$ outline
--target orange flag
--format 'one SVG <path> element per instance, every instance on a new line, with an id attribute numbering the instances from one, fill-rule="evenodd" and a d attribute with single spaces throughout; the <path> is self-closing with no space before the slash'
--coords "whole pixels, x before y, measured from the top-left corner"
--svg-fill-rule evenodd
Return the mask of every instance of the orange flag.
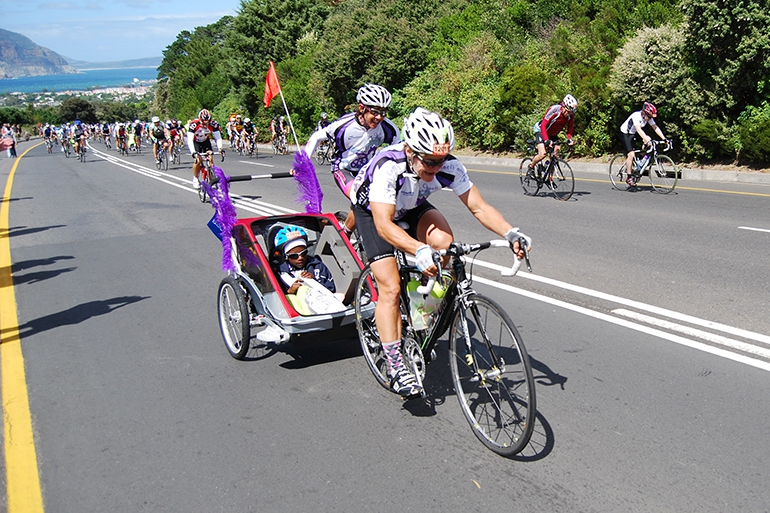
<path id="1" fill-rule="evenodd" d="M 274 64 L 271 60 L 269 68 L 267 73 L 264 96 L 264 100 L 265 109 L 269 107 L 272 99 L 279 94 L 281 90 Z"/>

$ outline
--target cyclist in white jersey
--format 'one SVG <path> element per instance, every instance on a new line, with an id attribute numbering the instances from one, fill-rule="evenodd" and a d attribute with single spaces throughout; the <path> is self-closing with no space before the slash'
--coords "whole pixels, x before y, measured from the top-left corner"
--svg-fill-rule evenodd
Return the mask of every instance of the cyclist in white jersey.
<path id="1" fill-rule="evenodd" d="M 633 112 L 620 127 L 622 141 L 627 154 L 627 158 L 625 167 L 627 176 L 626 181 L 632 188 L 636 185 L 631 175 L 634 164 L 634 156 L 635 152 L 633 143 L 637 136 L 641 137 L 643 141 L 643 145 L 646 146 L 650 143 L 651 139 L 642 128 L 649 123 L 661 140 L 666 140 L 665 136 L 654 120 L 657 115 L 657 108 L 652 103 L 644 102 L 642 110 Z"/>
<path id="2" fill-rule="evenodd" d="M 312 134 L 305 148 L 306 155 L 313 155 L 321 141 L 328 139 L 334 141 L 335 153 L 332 160 L 331 167 L 336 183 L 345 196 L 349 198 L 350 187 L 352 180 L 371 159 L 382 144 L 392 144 L 400 142 L 400 134 L 396 125 L 386 117 L 392 98 L 391 94 L 384 87 L 374 84 L 364 84 L 357 92 L 357 110 L 343 116 L 334 122 Z M 350 232 L 355 228 L 355 221 L 351 210 L 345 222 L 345 228 Z"/>
<path id="3" fill-rule="evenodd" d="M 360 237 L 377 283 L 379 297 L 375 310 L 375 322 L 388 363 L 392 391 L 408 398 L 421 392 L 413 375 L 401 359 L 400 351 L 402 330 L 399 309 L 400 277 L 393 247 L 415 256 L 417 267 L 427 276 L 435 276 L 438 271 L 433 260 L 435 250 L 446 249 L 453 241 L 453 233 L 446 219 L 426 198 L 445 187 L 451 189 L 483 226 L 510 241 L 518 258 L 524 258 L 524 250 L 518 244 L 519 237 L 524 237 L 530 247 L 531 240 L 505 220 L 501 213 L 486 202 L 479 191 L 472 183 L 463 164 L 450 155 L 455 143 L 452 125 L 436 113 L 418 107 L 404 122 L 404 142 L 386 148 L 375 156 L 353 181 L 350 192 Z M 396 221 L 405 222 L 408 226 L 405 231 Z"/>

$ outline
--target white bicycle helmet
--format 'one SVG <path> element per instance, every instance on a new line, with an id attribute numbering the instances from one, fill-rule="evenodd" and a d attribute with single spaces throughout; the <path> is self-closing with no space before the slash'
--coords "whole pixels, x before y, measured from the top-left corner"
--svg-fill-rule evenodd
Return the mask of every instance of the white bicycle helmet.
<path id="1" fill-rule="evenodd" d="M 373 84 L 365 84 L 359 88 L 356 98 L 356 102 L 370 107 L 388 108 L 391 104 L 392 96 L 387 89 L 379 85 Z"/>
<path id="2" fill-rule="evenodd" d="M 437 113 L 431 112 L 419 106 L 405 120 L 403 131 L 403 137 L 406 144 L 414 151 L 421 154 L 447 155 L 455 148 L 455 141 L 453 129 L 450 123 Z"/>
<path id="3" fill-rule="evenodd" d="M 574 96 L 570 94 L 567 94 L 564 98 L 562 103 L 566 107 L 573 113 L 575 113 L 577 109 L 578 103 L 578 102 Z"/>

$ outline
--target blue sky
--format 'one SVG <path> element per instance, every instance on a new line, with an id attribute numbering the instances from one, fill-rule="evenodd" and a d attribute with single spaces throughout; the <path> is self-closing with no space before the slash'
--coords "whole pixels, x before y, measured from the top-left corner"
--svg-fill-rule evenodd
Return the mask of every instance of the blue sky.
<path id="1" fill-rule="evenodd" d="M 23 34 L 38 44 L 72 59 L 94 62 L 99 62 L 161 56 L 164 49 L 173 42 L 182 30 L 190 30 L 213 23 L 225 15 L 235 15 L 240 6 L 240 0 L 223 0 L 215 2 L 199 0 L 108 0 L 100 2 L 89 0 L 0 0 L 3 11 L 0 28 Z"/>

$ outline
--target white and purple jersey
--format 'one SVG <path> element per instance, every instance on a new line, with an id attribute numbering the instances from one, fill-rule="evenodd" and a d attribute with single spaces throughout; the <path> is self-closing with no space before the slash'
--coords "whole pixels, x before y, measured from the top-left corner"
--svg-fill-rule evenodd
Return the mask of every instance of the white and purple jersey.
<path id="1" fill-rule="evenodd" d="M 353 202 L 362 208 L 369 210 L 370 202 L 393 204 L 396 208 L 394 220 L 398 220 L 408 212 L 426 201 L 429 195 L 446 187 L 452 190 L 459 197 L 473 187 L 463 163 L 450 155 L 432 181 L 426 183 L 409 169 L 403 142 L 383 149 L 369 163 L 354 179 L 350 196 Z"/>
<path id="2" fill-rule="evenodd" d="M 307 155 L 313 155 L 322 140 L 331 139 L 334 143 L 336 149 L 332 162 L 332 170 L 343 169 L 355 176 L 369 161 L 375 154 L 378 148 L 384 144 L 395 144 L 401 141 L 399 130 L 393 122 L 386 118 L 375 128 L 367 129 L 357 121 L 355 112 L 343 116 L 323 129 L 318 130 L 312 134 L 305 148 Z"/>
<path id="3" fill-rule="evenodd" d="M 631 135 L 637 133 L 635 122 L 639 124 L 640 127 L 644 127 L 648 123 L 653 127 L 657 126 L 655 122 L 651 117 L 648 121 L 642 114 L 642 111 L 636 111 L 631 114 L 627 119 L 621 126 L 620 129 L 622 133 Z"/>

